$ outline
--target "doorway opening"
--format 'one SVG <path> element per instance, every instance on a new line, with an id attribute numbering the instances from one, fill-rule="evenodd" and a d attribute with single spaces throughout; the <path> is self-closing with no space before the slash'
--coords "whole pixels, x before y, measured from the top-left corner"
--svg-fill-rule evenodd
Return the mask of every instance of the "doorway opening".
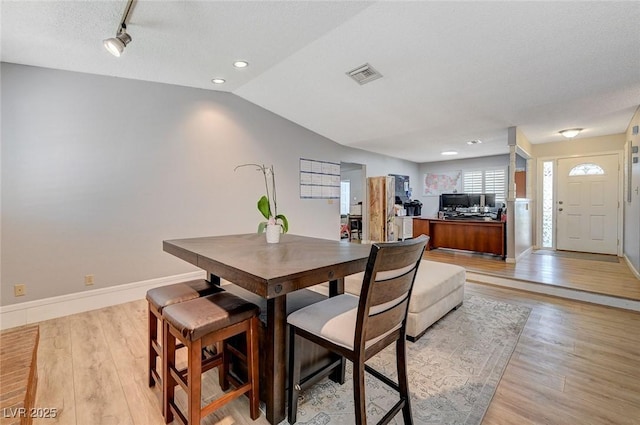
<path id="1" fill-rule="evenodd" d="M 359 242 L 364 239 L 365 231 L 365 222 L 367 221 L 362 218 L 366 216 L 366 174 L 365 165 L 355 163 L 341 162 L 341 181 L 340 214 L 340 238 L 348 240 L 352 242 Z"/>

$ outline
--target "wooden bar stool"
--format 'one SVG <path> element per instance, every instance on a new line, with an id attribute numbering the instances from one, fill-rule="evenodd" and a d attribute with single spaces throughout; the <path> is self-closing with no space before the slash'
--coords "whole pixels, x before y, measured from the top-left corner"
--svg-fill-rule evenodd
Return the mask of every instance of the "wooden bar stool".
<path id="1" fill-rule="evenodd" d="M 258 336 L 259 314 L 260 310 L 258 306 L 228 292 L 222 292 L 165 307 L 162 312 L 166 337 L 163 356 L 163 375 L 165 379 L 163 383 L 163 408 L 166 423 L 172 422 L 175 414 L 184 425 L 199 425 L 201 419 L 231 401 L 246 393 L 250 403 L 250 417 L 255 420 L 259 415 Z M 235 388 L 202 407 L 201 402 L 202 373 L 215 367 L 219 368 L 220 386 L 224 391 L 230 382 Z M 228 373 L 230 353 L 247 362 L 247 378 L 245 383 Z M 177 340 L 187 348 L 187 368 L 179 371 L 175 365 Z M 175 403 L 175 385 L 180 385 L 187 394 L 187 414 L 183 414 Z M 246 354 L 239 351 L 226 342 L 229 338 L 243 333 L 246 335 Z M 201 354 L 202 347 L 213 344 L 222 348 L 212 357 L 202 361 Z"/>
<path id="2" fill-rule="evenodd" d="M 148 364 L 148 370 L 149 386 L 152 387 L 157 383 L 162 384 L 162 379 L 159 373 L 157 361 L 158 357 L 160 358 L 160 365 L 162 365 L 162 345 L 158 333 L 158 321 L 162 322 L 162 310 L 167 306 L 212 294 L 222 290 L 219 286 L 212 284 L 205 279 L 201 279 L 163 286 L 151 289 L 147 291 L 146 298 L 148 302 L 148 355 L 149 359 Z M 161 325 L 160 332 L 165 327 Z"/>

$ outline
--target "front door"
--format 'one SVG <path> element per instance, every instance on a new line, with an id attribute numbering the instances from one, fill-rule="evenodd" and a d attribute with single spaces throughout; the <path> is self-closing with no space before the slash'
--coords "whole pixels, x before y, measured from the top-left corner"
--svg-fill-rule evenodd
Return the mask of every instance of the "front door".
<path id="1" fill-rule="evenodd" d="M 619 159 L 617 154 L 558 159 L 557 226 L 557 249 L 595 253 L 610 254 L 617 254 L 618 246 Z"/>

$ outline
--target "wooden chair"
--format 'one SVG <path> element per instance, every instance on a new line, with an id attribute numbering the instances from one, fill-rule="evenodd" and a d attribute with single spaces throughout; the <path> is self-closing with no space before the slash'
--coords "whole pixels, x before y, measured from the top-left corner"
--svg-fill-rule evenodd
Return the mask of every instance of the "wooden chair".
<path id="1" fill-rule="evenodd" d="M 349 236 L 350 234 L 349 240 L 351 241 L 356 236 L 358 240 L 362 240 L 362 215 L 349 215 Z"/>
<path id="2" fill-rule="evenodd" d="M 147 291 L 146 296 L 148 303 L 148 370 L 149 387 L 153 387 L 157 383 L 162 384 L 162 379 L 158 370 L 158 357 L 162 365 L 162 346 L 161 342 L 164 338 L 160 339 L 158 331 L 158 322 L 161 322 L 160 333 L 164 327 L 162 324 L 162 311 L 166 306 L 190 300 L 215 293 L 222 290 L 221 288 L 208 282 L 207 280 L 202 279 L 157 287 Z"/>
<path id="3" fill-rule="evenodd" d="M 366 425 L 364 371 L 368 372 L 400 393 L 400 400 L 387 412 L 379 423 L 387 423 L 402 409 L 405 424 L 412 424 L 412 418 L 406 366 L 406 320 L 410 296 L 415 278 L 428 238 L 423 236 L 401 242 L 373 244 L 364 275 L 362 290 L 359 298 L 349 294 L 339 295 L 301 309 L 289 315 L 287 320 L 290 326 L 290 341 L 288 407 L 288 419 L 291 424 L 296 423 L 298 393 L 343 364 L 341 357 L 329 365 L 310 376 L 300 378 L 300 353 L 301 337 L 314 342 L 353 362 L 353 378 L 356 424 Z M 396 345 L 398 384 L 364 363 L 370 358 L 392 343 Z"/>
<path id="4" fill-rule="evenodd" d="M 250 404 L 250 417 L 255 420 L 259 415 L 258 332 L 260 307 L 226 291 L 172 305 L 164 308 L 162 314 L 165 328 L 164 333 L 166 337 L 163 355 L 163 406 L 165 423 L 169 423 L 176 417 L 185 425 L 199 425 L 202 418 L 213 412 L 227 403 L 247 393 Z M 202 373 L 214 368 L 218 367 L 220 387 L 226 391 L 230 382 L 235 388 L 202 407 Z M 229 358 L 231 354 L 245 361 L 247 366 L 247 382 L 240 382 L 238 378 L 229 374 Z M 180 370 L 176 367 L 176 348 L 178 340 L 187 348 L 187 368 Z M 187 393 L 187 406 L 185 415 L 178 407 L 175 401 L 175 385 L 180 385 Z M 242 353 L 227 343 L 228 339 L 244 333 L 246 338 L 246 353 Z M 221 348 L 214 356 L 203 360 L 201 355 L 202 347 L 214 344 Z"/>
<path id="5" fill-rule="evenodd" d="M 346 239 L 344 238 L 351 240 L 350 227 L 350 222 L 349 215 L 347 214 L 345 215 L 341 215 L 340 230 L 340 235 L 341 239 Z"/>

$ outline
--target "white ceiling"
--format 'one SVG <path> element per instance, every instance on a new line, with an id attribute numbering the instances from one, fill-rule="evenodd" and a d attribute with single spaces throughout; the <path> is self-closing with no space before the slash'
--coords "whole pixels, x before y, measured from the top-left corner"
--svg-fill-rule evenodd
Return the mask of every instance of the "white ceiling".
<path id="1" fill-rule="evenodd" d="M 441 151 L 451 149 L 461 152 L 453 159 L 507 153 L 507 127 L 518 126 L 533 144 L 560 141 L 559 129 L 585 127 L 577 139 L 625 132 L 640 99 L 640 2 L 461 2 L 393 1 L 371 2 L 341 1 L 137 1 L 127 27 L 133 40 L 119 59 L 103 50 L 102 39 L 114 36 L 127 1 L 1 1 L 1 61 L 231 92 L 341 144 L 419 162 L 442 161 Z M 384 76 L 362 87 L 344 74 L 368 61 Z M 249 67 L 238 71 L 231 64 L 240 58 L 251 62 Z M 211 78 L 225 78 L 226 84 L 214 87 Z M 482 139 L 482 145 L 466 145 L 471 139 Z"/>

